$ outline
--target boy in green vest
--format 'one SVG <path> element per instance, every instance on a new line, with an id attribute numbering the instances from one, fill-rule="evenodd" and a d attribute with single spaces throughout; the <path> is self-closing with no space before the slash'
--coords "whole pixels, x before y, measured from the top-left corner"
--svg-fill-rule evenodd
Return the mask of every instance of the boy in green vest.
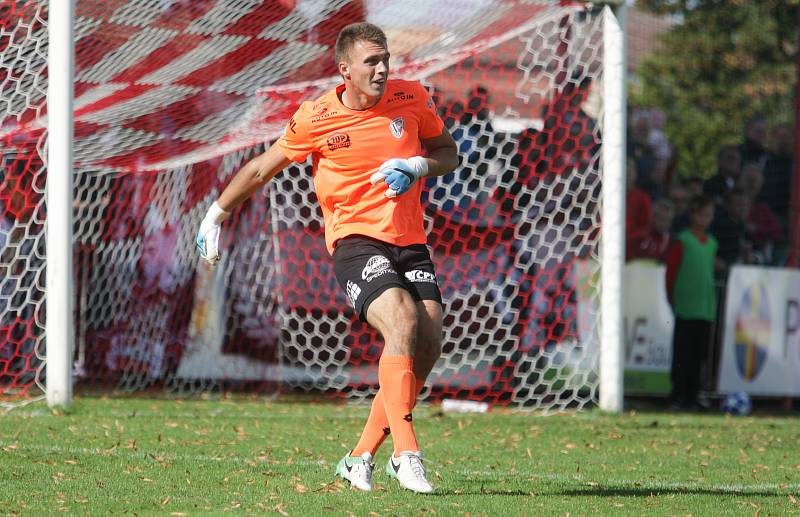
<path id="1" fill-rule="evenodd" d="M 671 379 L 672 383 L 671 403 L 681 409 L 698 408 L 698 394 L 701 382 L 701 365 L 707 354 L 716 315 L 716 297 L 714 281 L 714 265 L 718 245 L 714 237 L 706 232 L 714 217 L 714 202 L 708 195 L 698 195 L 691 200 L 689 206 L 689 226 L 677 235 L 668 252 L 666 276 L 668 299 L 675 317 L 673 340 Z"/>

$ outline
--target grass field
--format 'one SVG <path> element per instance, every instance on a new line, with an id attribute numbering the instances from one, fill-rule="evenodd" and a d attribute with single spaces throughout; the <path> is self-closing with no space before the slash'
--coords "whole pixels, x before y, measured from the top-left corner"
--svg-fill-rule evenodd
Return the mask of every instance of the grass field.
<path id="1" fill-rule="evenodd" d="M 403 491 L 382 472 L 390 450 L 386 446 L 378 453 L 375 493 L 358 493 L 332 477 L 336 462 L 353 445 L 368 410 L 363 406 L 250 400 L 176 400 L 79 398 L 67 414 L 53 414 L 41 403 L 0 415 L 0 514 L 38 515 L 63 512 L 80 514 L 195 515 L 235 513 L 289 515 L 608 515 L 771 515 L 800 514 L 800 419 L 793 417 L 732 418 L 717 415 L 627 414 L 616 416 L 593 412 L 547 416 L 520 413 L 442 414 L 436 405 L 417 409 L 414 422 L 425 448 L 429 476 L 438 493 L 424 497 Z"/>

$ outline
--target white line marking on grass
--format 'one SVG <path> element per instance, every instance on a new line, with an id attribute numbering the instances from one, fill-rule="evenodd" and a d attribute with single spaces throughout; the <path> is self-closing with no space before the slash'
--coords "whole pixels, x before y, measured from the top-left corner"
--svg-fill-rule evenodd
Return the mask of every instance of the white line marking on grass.
<path id="1" fill-rule="evenodd" d="M 307 413 L 297 414 L 271 413 L 266 409 L 264 413 L 238 412 L 226 412 L 222 410 L 215 410 L 194 413 L 190 412 L 179 413 L 135 410 L 119 411 L 103 411 L 102 417 L 111 418 L 149 418 L 172 419 L 189 419 L 208 418 L 229 417 L 268 420 L 280 420 L 297 419 L 318 418 L 326 420 L 339 420 L 362 419 L 371 407 L 366 406 L 349 408 L 348 411 L 352 410 L 352 414 L 315 414 Z M 15 411 L 14 416 L 25 417 L 36 417 L 53 416 L 49 409 L 37 409 L 28 411 Z"/>
<path id="2" fill-rule="evenodd" d="M 133 451 L 122 446 L 116 446 L 105 449 L 97 448 L 62 447 L 57 445 L 35 444 L 25 444 L 17 442 L 8 442 L 0 441 L 0 448 L 5 452 L 13 452 L 17 450 L 26 450 L 47 453 L 70 455 L 99 456 L 113 456 L 122 458 L 153 459 L 157 458 L 169 461 L 212 462 L 228 462 L 238 464 L 249 464 L 254 463 L 258 464 L 292 466 L 292 465 L 307 466 L 315 465 L 324 466 L 329 463 L 324 460 L 315 461 L 305 460 L 274 460 L 262 458 L 254 458 L 235 456 L 217 456 L 177 454 L 168 452 L 139 450 Z"/>
<path id="3" fill-rule="evenodd" d="M 747 495 L 754 492 L 782 490 L 789 491 L 800 490 L 800 483 L 708 484 L 690 482 L 670 482 L 658 480 L 649 480 L 643 481 L 622 479 L 604 478 L 601 484 L 585 476 L 528 471 L 511 469 L 476 470 L 460 469 L 452 472 L 458 475 L 471 478 L 482 476 L 494 478 L 501 480 L 520 477 L 560 482 L 576 482 L 595 488 L 599 491 L 610 488 L 633 488 L 641 491 L 678 490 L 682 489 L 688 492 L 703 490 L 732 494 Z M 65 447 L 43 444 L 28 444 L 0 441 L 0 448 L 12 453 L 16 450 L 21 450 L 68 455 L 101 456 L 111 456 L 123 458 L 154 459 L 170 461 L 211 462 L 288 467 L 295 466 L 307 467 L 316 466 L 330 470 L 335 463 L 324 460 L 283 460 L 234 456 L 219 456 L 180 454 L 166 452 L 141 450 L 133 451 L 124 448 L 114 447 L 108 449 L 92 448 Z"/>

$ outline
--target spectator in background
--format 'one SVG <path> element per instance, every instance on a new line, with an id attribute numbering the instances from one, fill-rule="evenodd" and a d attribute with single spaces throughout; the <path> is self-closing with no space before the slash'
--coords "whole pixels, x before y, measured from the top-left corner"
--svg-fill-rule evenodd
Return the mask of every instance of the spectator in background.
<path id="1" fill-rule="evenodd" d="M 658 185 L 654 177 L 656 166 L 656 156 L 651 146 L 651 123 L 649 110 L 641 109 L 632 109 L 630 112 L 627 149 L 629 154 L 634 159 L 637 173 L 636 185 L 647 193 L 652 199 L 661 194 L 662 187 Z"/>
<path id="2" fill-rule="evenodd" d="M 701 384 L 701 372 L 709 347 L 713 323 L 716 319 L 716 297 L 714 281 L 714 265 L 718 242 L 707 231 L 714 217 L 714 202 L 708 195 L 693 197 L 689 205 L 689 227 L 678 234 L 669 249 L 666 268 L 667 296 L 675 317 L 671 374 L 672 388 L 670 399 L 674 409 L 699 409 L 698 395 Z"/>
<path id="3" fill-rule="evenodd" d="M 673 184 L 673 175 L 675 164 L 675 155 L 673 147 L 669 142 L 663 130 L 665 119 L 665 115 L 661 110 L 655 109 L 650 110 L 651 128 L 649 143 L 655 157 L 655 161 L 653 175 L 653 180 L 657 187 L 657 191 L 651 194 L 653 200 L 658 199 L 667 194 L 667 186 Z"/>
<path id="4" fill-rule="evenodd" d="M 705 182 L 703 186 L 703 192 L 712 198 L 717 205 L 722 204 L 727 193 L 735 188 L 740 174 L 742 160 L 740 150 L 735 146 L 724 146 L 718 151 L 717 160 L 718 171 L 715 175 Z"/>
<path id="5" fill-rule="evenodd" d="M 700 195 L 704 193 L 704 181 L 701 177 L 697 176 L 691 176 L 684 179 L 683 184 L 686 188 L 689 195 L 689 199 Z"/>
<path id="6" fill-rule="evenodd" d="M 770 153 L 766 146 L 767 134 L 767 120 L 761 115 L 755 115 L 746 122 L 745 129 L 745 141 L 738 146 L 742 163 L 751 162 L 755 162 L 764 167 L 770 158 Z"/>
<path id="7" fill-rule="evenodd" d="M 746 192 L 739 187 L 727 193 L 723 206 L 717 211 L 709 231 L 716 239 L 718 243 L 718 272 L 722 277 L 733 263 L 753 263 L 752 241 L 747 229 L 747 221 L 750 208 L 750 201 Z"/>
<path id="8" fill-rule="evenodd" d="M 654 202 L 652 206 L 653 210 L 652 223 L 649 231 L 645 234 L 627 241 L 626 260 L 643 259 L 655 260 L 660 263 L 665 263 L 671 238 L 670 229 L 673 221 L 674 209 L 673 203 L 668 198 L 663 198 Z"/>
<path id="9" fill-rule="evenodd" d="M 773 257 L 775 245 L 785 240 L 783 229 L 776 215 L 768 204 L 759 200 L 764 180 L 761 168 L 757 163 L 752 162 L 745 165 L 742 170 L 741 183 L 742 189 L 749 198 L 750 207 L 746 222 L 748 234 L 752 237 L 753 250 L 757 257 L 755 261 L 765 264 L 774 264 Z"/>
<path id="10" fill-rule="evenodd" d="M 629 156 L 627 160 L 626 175 L 626 242 L 630 242 L 635 239 L 639 239 L 645 236 L 648 232 L 650 228 L 652 220 L 652 203 L 649 195 L 636 185 L 637 175 L 637 167 L 635 159 Z"/>
<path id="11" fill-rule="evenodd" d="M 771 136 L 770 157 L 764 169 L 764 185 L 758 200 L 769 205 L 782 224 L 784 228 L 788 228 L 790 204 L 790 198 L 792 186 L 793 164 L 794 130 L 791 124 L 784 123 L 776 125 Z"/>
<path id="12" fill-rule="evenodd" d="M 676 234 L 689 226 L 689 218 L 688 211 L 689 201 L 692 197 L 688 188 L 684 183 L 676 183 L 671 186 L 668 192 L 668 198 L 671 202 L 673 206 L 673 217 L 671 229 L 672 233 Z"/>

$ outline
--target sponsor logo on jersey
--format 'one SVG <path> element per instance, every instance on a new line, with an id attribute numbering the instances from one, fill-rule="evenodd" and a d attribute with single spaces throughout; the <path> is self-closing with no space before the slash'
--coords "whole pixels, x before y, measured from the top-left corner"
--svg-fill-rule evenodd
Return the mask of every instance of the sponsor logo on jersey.
<path id="1" fill-rule="evenodd" d="M 370 258 L 362 271 L 362 279 L 369 282 L 375 278 L 388 273 L 392 273 L 396 272 L 392 268 L 389 259 L 381 255 L 375 255 Z"/>
<path id="2" fill-rule="evenodd" d="M 286 132 L 286 129 L 291 130 L 292 133 L 296 133 L 296 122 L 293 117 L 292 117 L 284 130 L 284 136 Z"/>
<path id="3" fill-rule="evenodd" d="M 358 298 L 361 293 L 361 288 L 356 284 L 348 279 L 346 286 L 346 294 L 351 304 L 355 309 L 356 303 Z"/>
<path id="4" fill-rule="evenodd" d="M 396 138 L 401 138 L 403 134 L 404 130 L 404 117 L 400 116 L 391 121 L 389 125 L 392 135 Z"/>
<path id="5" fill-rule="evenodd" d="M 387 104 L 398 101 L 408 100 L 412 100 L 415 98 L 414 94 L 401 91 L 396 92 L 388 99 Z"/>
<path id="6" fill-rule="evenodd" d="M 316 115 L 312 116 L 310 120 L 312 124 L 326 119 L 334 116 L 338 115 L 339 111 L 327 111 L 327 108 L 323 108 L 323 110 Z"/>
<path id="7" fill-rule="evenodd" d="M 350 147 L 351 143 L 349 135 L 346 133 L 336 133 L 327 138 L 327 144 L 328 148 L 332 151 L 337 149 L 342 148 Z"/>
<path id="8" fill-rule="evenodd" d="M 411 270 L 406 272 L 405 273 L 405 277 L 408 281 L 413 282 L 421 282 L 436 283 L 436 277 L 434 273 L 429 272 L 421 270 Z"/>

